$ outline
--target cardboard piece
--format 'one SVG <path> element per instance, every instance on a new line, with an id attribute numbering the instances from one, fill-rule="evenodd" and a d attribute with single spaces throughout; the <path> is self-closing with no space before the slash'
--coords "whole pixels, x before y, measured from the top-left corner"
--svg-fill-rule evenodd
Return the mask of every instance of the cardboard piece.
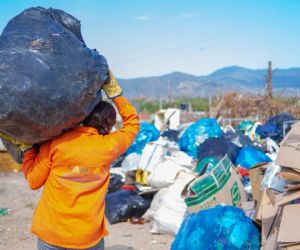
<path id="1" fill-rule="evenodd" d="M 300 244 L 296 244 L 294 245 L 290 245 L 285 247 L 281 247 L 282 250 L 300 250 Z"/>
<path id="2" fill-rule="evenodd" d="M 295 170 L 290 168 L 282 167 L 280 172 L 277 174 L 281 177 L 289 181 L 300 182 L 300 173 L 296 171 Z"/>
<path id="3" fill-rule="evenodd" d="M 258 201 L 256 205 L 256 217 L 255 217 L 257 221 L 262 221 L 262 208 L 267 205 L 271 205 L 272 204 L 267 193 L 266 189 L 264 189 L 260 194 Z"/>
<path id="4" fill-rule="evenodd" d="M 286 186 L 286 190 L 289 191 L 293 191 L 300 190 L 300 184 L 289 184 Z"/>
<path id="5" fill-rule="evenodd" d="M 255 167 L 249 170 L 249 175 L 252 189 L 252 193 L 253 199 L 254 201 L 258 201 L 258 200 L 260 193 L 260 189 L 261 183 L 264 177 L 264 170 L 263 170 L 259 167 Z"/>
<path id="6" fill-rule="evenodd" d="M 273 233 L 265 242 L 263 246 L 262 247 L 263 250 L 277 250 L 277 233 Z"/>
<path id="7" fill-rule="evenodd" d="M 261 209 L 262 223 L 261 240 L 261 244 L 264 245 L 264 243 L 269 236 L 270 236 L 274 223 L 275 217 L 278 211 L 279 207 L 273 207 L 275 206 L 268 204 L 270 205 L 264 205 Z"/>
<path id="8" fill-rule="evenodd" d="M 297 199 L 300 198 L 300 190 L 290 191 L 289 191 L 282 193 L 275 192 L 274 190 L 268 189 L 267 190 L 267 194 L 270 200 L 274 206 L 279 206 L 285 204 L 286 204 L 289 202 Z"/>
<path id="9" fill-rule="evenodd" d="M 212 208 L 218 204 L 222 204 L 236 206 L 241 207 L 242 202 L 247 201 L 247 197 L 242 183 L 239 174 L 236 172 L 235 167 L 231 162 L 227 155 L 209 172 L 201 176 L 198 176 L 185 186 L 182 192 L 182 197 L 183 197 L 188 208 L 191 213 L 199 211 L 205 209 Z"/>
<path id="10" fill-rule="evenodd" d="M 265 212 L 273 213 L 273 218 L 270 213 L 268 220 L 266 217 L 264 220 L 266 219 L 269 221 L 267 222 L 272 224 L 271 225 L 269 224 L 269 229 L 265 235 L 264 241 L 262 246 L 264 250 L 277 250 L 278 248 L 278 244 L 277 240 L 279 231 L 282 214 L 282 207 L 279 207 L 274 216 L 274 210 L 270 211 L 267 210 L 271 208 L 264 208 Z M 268 225 L 265 226 L 268 227 Z"/>
<path id="11" fill-rule="evenodd" d="M 299 214 L 300 208 L 300 204 L 295 204 L 297 205 L 287 205 L 283 208 L 283 212 L 278 236 L 278 241 L 280 245 L 291 245 L 300 244 L 300 218 Z"/>
<path id="12" fill-rule="evenodd" d="M 300 170 L 300 122 L 297 123 L 293 125 L 291 130 L 281 143 L 280 149 L 277 157 L 276 164 L 280 165 L 281 166 L 292 168 Z"/>

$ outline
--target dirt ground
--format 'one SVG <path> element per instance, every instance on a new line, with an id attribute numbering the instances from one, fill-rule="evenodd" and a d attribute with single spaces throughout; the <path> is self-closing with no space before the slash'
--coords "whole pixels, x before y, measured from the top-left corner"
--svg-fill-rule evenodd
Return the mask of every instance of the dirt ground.
<path id="1" fill-rule="evenodd" d="M 0 250 L 32 250 L 36 249 L 36 240 L 35 236 L 31 234 L 29 230 L 34 209 L 41 194 L 41 190 L 34 191 L 30 190 L 23 176 L 20 172 L 0 172 L 0 208 L 10 208 L 13 210 L 12 214 L 4 216 L 0 216 Z M 110 233 L 105 239 L 105 250 L 163 250 L 170 249 L 170 246 L 173 240 L 173 237 L 164 235 L 153 235 L 149 233 L 149 224 L 139 225 L 135 225 L 128 223 L 120 223 L 112 225 L 108 225 L 108 229 Z"/>

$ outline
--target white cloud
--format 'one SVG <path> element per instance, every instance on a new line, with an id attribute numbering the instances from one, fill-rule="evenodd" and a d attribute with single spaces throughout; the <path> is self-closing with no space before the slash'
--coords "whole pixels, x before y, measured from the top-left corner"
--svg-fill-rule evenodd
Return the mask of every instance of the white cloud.
<path id="1" fill-rule="evenodd" d="M 143 21 L 147 21 L 153 19 L 155 19 L 149 15 L 141 15 L 134 18 L 136 20 Z"/>

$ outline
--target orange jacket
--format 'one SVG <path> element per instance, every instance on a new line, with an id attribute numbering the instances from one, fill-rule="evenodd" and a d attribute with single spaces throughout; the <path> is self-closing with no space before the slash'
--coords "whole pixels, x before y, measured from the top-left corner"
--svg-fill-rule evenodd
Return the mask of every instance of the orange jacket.
<path id="1" fill-rule="evenodd" d="M 99 135 L 95 128 L 87 127 L 77 127 L 52 140 L 41 145 L 39 153 L 34 150 L 27 151 L 24 156 L 22 169 L 29 184 L 32 189 L 37 189 L 45 185 L 42 195 L 34 214 L 32 226 L 32 232 L 36 234 L 42 240 L 50 244 L 67 248 L 88 248 L 97 244 L 107 233 L 104 218 L 104 213 L 105 207 L 104 203 L 109 181 L 109 171 L 111 162 L 126 151 L 137 135 L 139 128 L 139 123 L 137 114 L 134 108 L 123 96 L 113 99 L 123 119 L 123 128 L 108 135 Z"/>

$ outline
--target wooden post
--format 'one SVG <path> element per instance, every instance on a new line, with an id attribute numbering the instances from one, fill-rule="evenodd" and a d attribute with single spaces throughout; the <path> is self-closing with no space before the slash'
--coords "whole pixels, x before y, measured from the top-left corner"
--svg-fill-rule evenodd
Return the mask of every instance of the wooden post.
<path id="1" fill-rule="evenodd" d="M 268 99 L 272 99 L 273 95 L 272 90 L 272 63 L 270 60 L 268 63 L 268 72 L 267 83 L 267 87 L 266 94 Z"/>

